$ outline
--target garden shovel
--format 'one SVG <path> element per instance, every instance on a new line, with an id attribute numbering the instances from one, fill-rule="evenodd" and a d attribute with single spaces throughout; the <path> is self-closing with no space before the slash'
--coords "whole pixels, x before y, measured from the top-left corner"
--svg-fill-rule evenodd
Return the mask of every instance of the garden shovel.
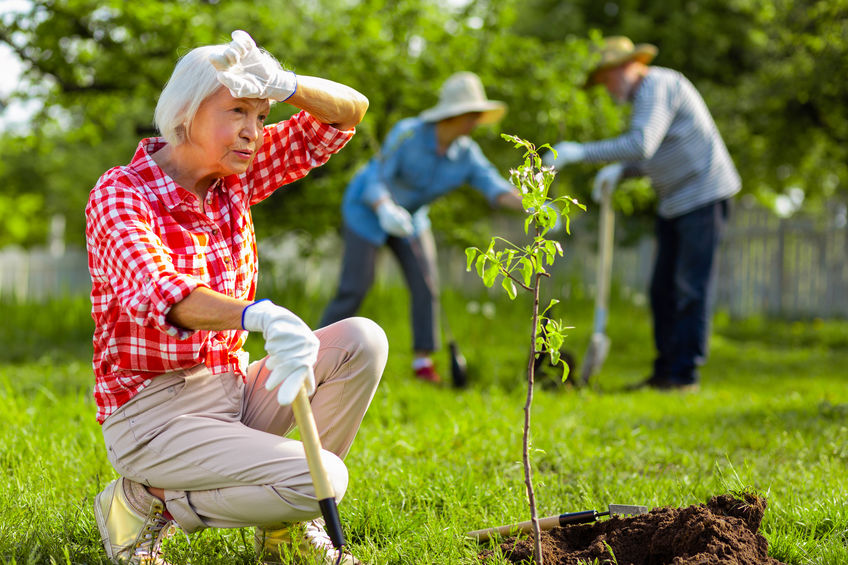
<path id="1" fill-rule="evenodd" d="M 455 388 L 464 388 L 467 384 L 467 363 L 451 333 L 448 322 L 443 310 L 442 320 L 446 335 L 448 339 L 448 345 L 450 360 L 452 383 Z"/>
<path id="2" fill-rule="evenodd" d="M 591 510 L 569 513 L 541 518 L 538 519 L 540 532 L 563 526 L 574 524 L 581 524 L 596 521 L 600 516 L 623 515 L 640 515 L 648 513 L 648 506 L 609 504 L 608 511 L 599 513 L 595 510 Z M 469 532 L 465 535 L 478 541 L 486 541 L 497 535 L 501 536 L 514 535 L 521 533 L 530 533 L 532 529 L 532 520 L 519 523 Z"/>
<path id="3" fill-rule="evenodd" d="M 321 444 L 305 386 L 298 393 L 292 405 L 295 418 L 304 448 L 308 465 L 321 511 L 325 521 L 326 530 L 335 549 L 340 552 L 342 546 L 346 543 L 341 527 L 333 486 L 329 479 L 321 454 Z"/>
<path id="4" fill-rule="evenodd" d="M 614 236 L 614 212 L 612 206 L 612 186 L 606 181 L 601 187 L 601 192 L 599 226 L 599 246 L 596 270 L 597 287 L 592 335 L 581 368 L 579 379 L 581 385 L 587 384 L 591 376 L 598 372 L 606 359 L 610 346 L 610 338 L 605 334 L 608 315 L 608 305 L 611 277 Z"/>

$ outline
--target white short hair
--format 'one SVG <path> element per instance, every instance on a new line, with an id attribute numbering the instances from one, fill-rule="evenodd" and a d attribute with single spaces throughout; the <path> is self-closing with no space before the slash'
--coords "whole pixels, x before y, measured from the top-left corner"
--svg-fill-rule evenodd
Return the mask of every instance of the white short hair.
<path id="1" fill-rule="evenodd" d="M 188 129 L 201 103 L 223 85 L 218 81 L 216 69 L 209 60 L 211 55 L 223 53 L 228 45 L 209 45 L 193 49 L 178 61 L 172 74 L 159 97 L 154 114 L 154 122 L 160 133 L 170 145 L 178 145 L 188 140 Z"/>

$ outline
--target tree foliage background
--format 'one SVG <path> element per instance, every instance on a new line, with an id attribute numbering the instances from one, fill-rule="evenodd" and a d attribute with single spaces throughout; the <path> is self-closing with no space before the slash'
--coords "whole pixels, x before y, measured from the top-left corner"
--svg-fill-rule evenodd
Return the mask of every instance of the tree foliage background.
<path id="1" fill-rule="evenodd" d="M 579 88 L 592 61 L 590 46 L 603 35 L 623 34 L 660 47 L 655 64 L 682 70 L 702 92 L 741 172 L 745 189 L 767 203 L 791 187 L 805 190 L 807 206 L 819 205 L 838 192 L 845 193 L 848 180 L 848 115 L 845 77 L 848 73 L 848 0 L 625 0 L 602 2 L 591 0 L 472 0 L 467 2 L 427 0 L 170 0 L 32 0 L 27 10 L 1 14 L 0 37 L 24 61 L 26 82 L 15 96 L 42 98 L 45 105 L 27 130 L 0 134 L 0 245 L 43 243 L 50 214 L 66 214 L 70 242 L 83 242 L 83 210 L 90 189 L 105 169 L 128 162 L 140 138 L 156 134 L 151 122 L 156 100 L 178 57 L 197 45 L 228 42 L 231 30 L 244 29 L 291 70 L 347 83 L 367 95 L 371 106 L 353 141 L 326 165 L 254 209 L 260 236 L 296 228 L 315 235 L 339 227 L 341 194 L 354 171 L 373 155 L 392 124 L 435 104 L 440 83 L 456 70 L 473 70 L 481 76 L 489 97 L 506 101 L 511 109 L 501 124 L 474 133 L 486 153 L 504 175 L 515 160 L 496 130 L 514 134 L 539 144 L 564 139 L 583 141 L 614 135 L 626 128 L 627 109 L 614 106 L 600 88 L 587 93 Z M 487 213 L 481 197 L 464 190 L 434 207 L 434 223 L 457 234 Z M 570 167 L 557 177 L 570 193 L 586 197 L 595 166 Z M 621 202 L 631 211 L 650 211 L 650 191 L 635 190 Z M 273 108 L 271 119 L 285 119 L 293 109 L 282 103 Z"/>

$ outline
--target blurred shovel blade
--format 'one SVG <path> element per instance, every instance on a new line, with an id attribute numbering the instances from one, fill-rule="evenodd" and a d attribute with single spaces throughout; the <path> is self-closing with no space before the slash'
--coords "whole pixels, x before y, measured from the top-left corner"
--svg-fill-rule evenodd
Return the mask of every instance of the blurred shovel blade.
<path id="1" fill-rule="evenodd" d="M 606 358 L 610 348 L 610 340 L 607 334 L 596 332 L 591 337 L 583 362 L 580 377 L 580 382 L 584 385 L 588 383 L 591 376 L 597 373 L 602 366 Z"/>
<path id="2" fill-rule="evenodd" d="M 456 388 L 464 388 L 467 384 L 467 364 L 464 357 L 459 350 L 455 341 L 451 341 L 449 344 L 451 367 L 451 373 L 453 385 Z"/>

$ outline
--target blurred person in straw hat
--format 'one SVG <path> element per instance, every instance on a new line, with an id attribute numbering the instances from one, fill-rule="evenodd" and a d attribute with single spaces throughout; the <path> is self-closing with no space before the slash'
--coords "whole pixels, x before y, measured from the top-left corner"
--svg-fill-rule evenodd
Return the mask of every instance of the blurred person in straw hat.
<path id="1" fill-rule="evenodd" d="M 657 251 L 650 289 L 651 306 L 656 353 L 653 370 L 645 381 L 636 385 L 662 389 L 695 390 L 699 384 L 698 368 L 706 359 L 710 314 L 718 244 L 729 212 L 730 199 L 740 190 L 740 178 L 707 107 L 697 90 L 681 73 L 667 68 L 649 65 L 659 50 L 651 44 L 635 44 L 625 36 L 606 38 L 600 51 L 599 61 L 590 71 L 584 87 L 602 85 L 618 103 L 632 103 L 632 113 L 628 131 L 614 138 L 586 143 L 563 141 L 554 146 L 555 153 L 547 153 L 544 160 L 558 168 L 577 162 L 613 162 L 597 172 L 592 193 L 593 200 L 600 201 L 602 190 L 613 190 L 622 178 L 647 175 L 658 198 L 656 227 Z"/>
<path id="2" fill-rule="evenodd" d="M 438 291 L 434 244 L 428 216 L 428 203 L 466 184 L 480 191 L 493 206 L 521 210 L 521 200 L 513 186 L 500 175 L 469 135 L 479 125 L 495 123 L 505 115 L 506 105 L 502 102 L 488 99 L 478 76 L 470 72 L 457 72 L 443 83 L 437 104 L 419 115 L 402 120 L 393 127 L 379 153 L 358 171 L 347 187 L 342 203 L 344 254 L 337 292 L 323 314 L 321 326 L 354 316 L 374 281 L 376 256 L 383 245 L 387 245 L 399 262 L 410 291 L 414 357 L 413 371 L 417 378 L 431 382 L 441 381 L 429 355 L 438 348 L 437 323 Z"/>

